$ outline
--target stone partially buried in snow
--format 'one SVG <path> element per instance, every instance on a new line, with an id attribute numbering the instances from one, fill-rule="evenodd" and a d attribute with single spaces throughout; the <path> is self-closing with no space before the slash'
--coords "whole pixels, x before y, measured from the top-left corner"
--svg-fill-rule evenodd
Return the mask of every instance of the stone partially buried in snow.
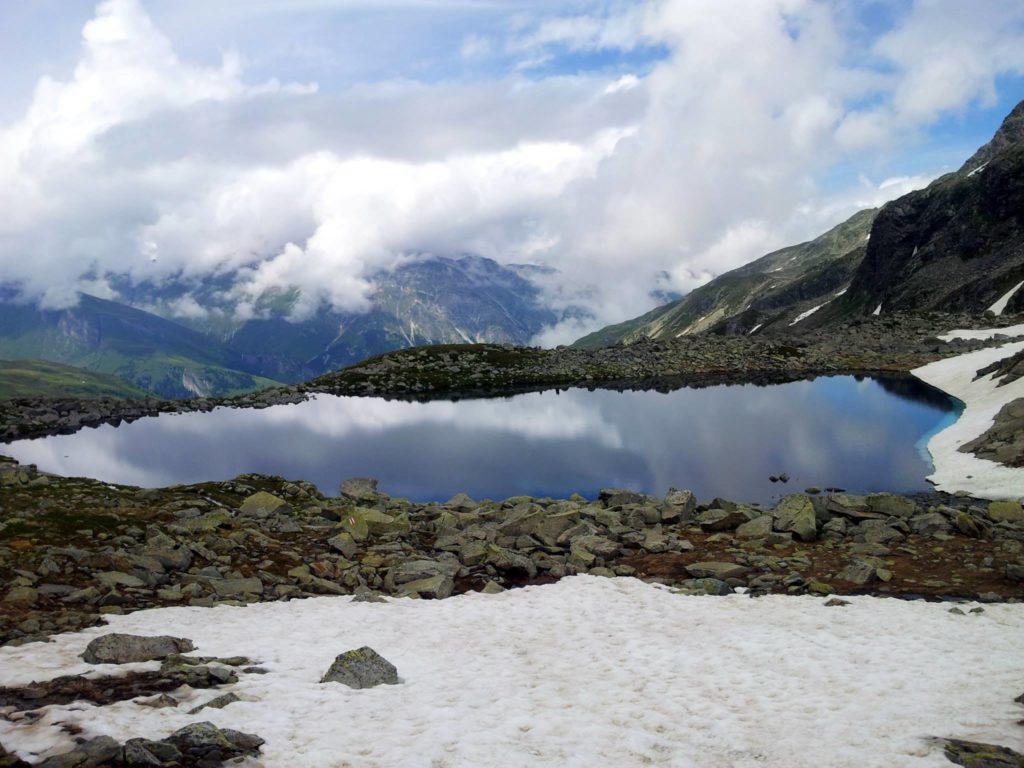
<path id="1" fill-rule="evenodd" d="M 194 651 L 192 640 L 170 636 L 140 636 L 117 633 L 110 633 L 93 639 L 87 646 L 82 655 L 83 660 L 91 664 L 120 664 L 163 659 L 174 654 Z"/>
<path id="2" fill-rule="evenodd" d="M 365 646 L 358 649 L 348 651 L 337 656 L 320 683 L 334 682 L 341 683 L 355 689 L 364 689 L 383 684 L 394 685 L 399 683 L 397 668 L 369 647 Z"/>

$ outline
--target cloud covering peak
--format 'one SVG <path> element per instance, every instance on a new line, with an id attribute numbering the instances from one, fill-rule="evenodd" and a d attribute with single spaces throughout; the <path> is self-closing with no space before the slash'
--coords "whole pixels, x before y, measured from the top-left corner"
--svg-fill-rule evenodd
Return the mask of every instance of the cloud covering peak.
<path id="1" fill-rule="evenodd" d="M 102 293 L 108 280 L 200 282 L 212 275 L 232 275 L 231 300 L 243 309 L 267 289 L 298 286 L 300 317 L 324 301 L 343 310 L 364 309 L 372 275 L 420 252 L 477 252 L 505 262 L 530 261 L 556 267 L 543 279 L 552 303 L 578 302 L 584 295 L 595 316 L 546 333 L 548 343 L 649 309 L 653 288 L 685 291 L 778 245 L 815 235 L 861 206 L 879 204 L 944 170 L 901 162 L 937 120 L 999 103 L 1001 82 L 1024 75 L 1024 10 L 1015 2 L 995 0 L 967 15 L 955 0 L 896 3 L 884 23 L 867 23 L 842 2 L 818 0 L 650 0 L 646 2 L 572 2 L 559 10 L 524 0 L 511 11 L 491 4 L 413 5 L 379 35 L 382 58 L 397 34 L 423 44 L 420 11 L 462 30 L 445 69 L 416 78 L 419 61 L 394 66 L 394 76 L 354 83 L 329 80 L 349 46 L 367 46 L 351 31 L 376 11 L 359 3 L 271 4 L 257 15 L 269 41 L 288 36 L 291 15 L 319 14 L 338 27 L 319 84 L 297 75 L 316 48 L 264 59 L 244 46 L 235 52 L 227 29 L 219 61 L 191 60 L 155 19 L 168 8 L 135 0 L 104 0 L 82 29 L 79 61 L 71 72 L 41 77 L 21 115 L 0 128 L 0 283 L 17 284 L 26 297 L 52 307 L 73 302 L 77 289 Z M 185 4 L 195 17 L 171 26 L 219 29 L 194 3 Z M 279 69 L 270 78 L 248 74 L 253 59 L 258 70 Z"/>

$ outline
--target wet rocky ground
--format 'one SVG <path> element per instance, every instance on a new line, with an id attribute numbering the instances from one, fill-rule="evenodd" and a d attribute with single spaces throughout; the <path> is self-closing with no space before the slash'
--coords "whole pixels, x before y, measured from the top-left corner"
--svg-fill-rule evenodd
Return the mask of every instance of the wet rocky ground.
<path id="1" fill-rule="evenodd" d="M 667 341 L 646 341 L 594 350 L 521 348 L 485 344 L 421 347 L 388 353 L 296 386 L 277 388 L 226 399 L 198 398 L 184 401 L 26 398 L 0 401 L 0 441 L 72 432 L 83 427 L 119 423 L 161 413 L 210 410 L 217 406 L 259 408 L 300 401 L 315 393 L 381 397 L 420 400 L 486 396 L 560 387 L 667 389 L 705 384 L 782 382 L 828 374 L 904 372 L 934 360 L 986 346 L 992 342 L 966 341 L 941 342 L 936 336 L 951 329 L 1005 326 L 1020 318 L 925 313 L 868 318 L 826 331 L 793 332 L 789 337 L 690 336 Z"/>
<path id="2" fill-rule="evenodd" d="M 8 460 L 0 466 L 0 584 L 0 643 L 23 643 L 102 622 L 104 615 L 158 606 L 236 604 L 330 594 L 356 594 L 370 601 L 380 594 L 436 599 L 471 590 L 495 591 L 554 580 L 573 573 L 639 577 L 696 593 L 724 594 L 742 588 L 754 596 L 767 593 L 866 594 L 989 601 L 1024 600 L 1024 510 L 1019 502 L 988 502 L 942 494 L 908 497 L 886 494 L 859 496 L 835 491 L 788 494 L 773 508 L 721 499 L 699 500 L 683 489 L 660 498 L 623 490 L 603 490 L 599 498 L 474 500 L 461 493 L 445 503 L 419 503 L 387 496 L 370 481 L 347 481 L 340 496 L 325 497 L 311 483 L 247 474 L 230 481 L 148 490 L 43 474 Z"/>

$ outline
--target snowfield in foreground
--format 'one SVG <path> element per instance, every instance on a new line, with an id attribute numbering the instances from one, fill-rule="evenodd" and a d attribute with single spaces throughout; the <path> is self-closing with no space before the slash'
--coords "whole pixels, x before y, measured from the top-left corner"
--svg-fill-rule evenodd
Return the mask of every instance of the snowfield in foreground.
<path id="1" fill-rule="evenodd" d="M 0 741 L 23 754 L 69 744 L 54 723 L 75 723 L 92 735 L 161 737 L 190 722 L 205 720 L 257 734 L 267 739 L 258 765 L 304 768 L 350 766 L 426 767 L 601 766 L 880 768 L 950 765 L 930 736 L 963 737 L 1024 749 L 1024 734 L 1013 698 L 1024 691 L 1024 605 L 989 605 L 982 614 L 950 615 L 948 604 L 861 597 L 844 607 L 828 607 L 817 597 L 686 597 L 633 579 L 576 576 L 551 585 L 530 587 L 493 596 L 475 593 L 438 601 L 393 599 L 384 604 L 354 603 L 342 596 L 235 607 L 156 609 L 113 618 L 110 626 L 57 637 L 54 643 L 0 649 L 0 684 L 18 683 L 88 670 L 77 657 L 91 638 L 112 630 L 141 634 L 171 633 L 194 639 L 200 655 L 245 654 L 260 661 L 270 673 L 243 675 L 233 689 L 245 700 L 189 717 L 186 710 L 224 691 L 190 691 L 177 709 L 153 710 L 128 701 L 104 707 L 51 707 L 36 724 L 18 725 L 0 720 Z M 368 644 L 397 666 L 402 684 L 361 690 L 317 682 L 337 653 Z"/>
<path id="2" fill-rule="evenodd" d="M 933 436 L 927 446 L 936 471 L 928 478 L 939 490 L 951 493 L 965 491 L 980 499 L 1024 498 L 1024 468 L 1013 468 L 959 450 L 961 446 L 982 435 L 992 426 L 995 416 L 1005 404 L 1024 396 L 1024 379 L 1002 385 L 992 374 L 975 379 L 978 370 L 1024 349 L 1024 342 L 1013 342 L 941 360 L 916 369 L 912 373 L 922 380 L 961 400 L 966 408 L 955 423 Z M 970 339 L 988 339 L 997 335 L 1018 336 L 1024 334 L 1024 324 L 1001 329 L 953 331 L 940 337 L 944 342 L 955 338 Z"/>

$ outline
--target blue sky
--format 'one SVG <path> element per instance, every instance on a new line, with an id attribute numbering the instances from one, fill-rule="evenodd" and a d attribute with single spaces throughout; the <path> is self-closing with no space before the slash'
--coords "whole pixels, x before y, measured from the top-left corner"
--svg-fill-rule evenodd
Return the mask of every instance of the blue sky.
<path id="1" fill-rule="evenodd" d="M 556 267 L 561 277 L 546 288 L 554 301 L 576 300 L 584 292 L 598 307 L 592 326 L 649 309 L 652 288 L 685 291 L 774 247 L 815 235 L 866 205 L 877 205 L 960 165 L 1024 96 L 1024 7 L 1014 0 L 994 0 L 970 7 L 958 0 L 567 0 L 106 0 L 13 0 L 0 5 L 0 44 L 6 63 L 0 86 L 1 177 L 13 211 L 0 231 L 0 277 L 46 303 L 59 304 L 79 289 L 110 290 L 103 275 L 198 280 L 211 272 L 237 275 L 235 300 L 247 307 L 262 290 L 285 283 L 300 286 L 310 301 L 357 309 L 365 301 L 369 275 L 417 252 L 475 251 L 505 261 L 538 261 Z M 567 328 L 550 336 L 560 341 L 582 328 Z"/>

